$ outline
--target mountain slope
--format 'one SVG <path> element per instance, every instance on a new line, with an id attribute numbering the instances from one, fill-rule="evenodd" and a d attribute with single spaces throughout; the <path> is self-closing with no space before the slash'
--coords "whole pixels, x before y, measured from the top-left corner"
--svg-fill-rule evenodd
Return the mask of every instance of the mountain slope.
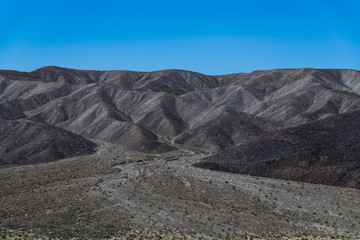
<path id="1" fill-rule="evenodd" d="M 71 157 L 85 155 L 94 153 L 96 150 L 96 144 L 82 137 L 72 133 L 45 123 L 37 123 L 29 121 L 8 121 L 0 120 L 0 165 L 8 165 L 29 164 L 54 161 L 55 160 Z"/>
<path id="2" fill-rule="evenodd" d="M 360 111 L 353 112 L 332 116 L 325 119 L 306 124 L 296 127 L 263 134 L 253 139 L 246 143 L 229 150 L 204 159 L 200 162 L 195 164 L 195 166 L 209 169 L 233 172 L 268 177 L 280 178 L 284 179 L 349 187 L 360 188 Z"/>
<path id="3" fill-rule="evenodd" d="M 88 139 L 93 139 L 115 144 L 120 148 L 151 153 L 159 153 L 172 151 L 178 148 L 194 148 L 206 152 L 215 153 L 235 147 L 266 133 L 286 128 L 299 126 L 334 115 L 360 110 L 360 72 L 353 70 L 321 69 L 280 69 L 216 76 L 211 76 L 183 70 L 168 70 L 148 72 L 77 70 L 51 66 L 38 69 L 32 72 L 0 71 L 0 119 L 5 120 L 30 121 L 34 124 L 45 123 L 81 136 Z"/>

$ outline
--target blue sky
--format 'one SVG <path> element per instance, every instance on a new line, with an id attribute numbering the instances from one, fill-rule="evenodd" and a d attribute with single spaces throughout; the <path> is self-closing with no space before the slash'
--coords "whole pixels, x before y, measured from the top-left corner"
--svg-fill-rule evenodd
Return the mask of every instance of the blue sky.
<path id="1" fill-rule="evenodd" d="M 92 1 L 61 0 L 55 1 L 29 0 L 0 0 L 0 69 L 11 69 L 23 71 L 30 71 L 44 66 L 53 65 L 78 69 L 151 71 L 165 69 L 185 69 L 210 74 L 220 74 L 279 68 L 300 68 L 304 67 L 323 68 L 343 68 L 360 69 L 360 0 L 317 0 L 267 1 L 263 0 L 235 1 L 195 1 L 182 0 L 162 1 L 112 0 Z"/>

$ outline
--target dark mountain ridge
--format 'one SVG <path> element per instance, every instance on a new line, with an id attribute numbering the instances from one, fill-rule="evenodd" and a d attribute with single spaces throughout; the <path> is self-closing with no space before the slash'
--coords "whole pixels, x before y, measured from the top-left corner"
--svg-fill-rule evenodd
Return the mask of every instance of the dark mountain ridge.
<path id="1" fill-rule="evenodd" d="M 316 183 L 351 187 L 360 188 L 360 111 L 355 111 L 336 115 L 292 128 L 289 128 L 264 134 L 254 138 L 246 143 L 238 146 L 229 150 L 204 159 L 200 162 L 195 164 L 195 166 L 214 170 L 218 170 L 255 175 Z"/>

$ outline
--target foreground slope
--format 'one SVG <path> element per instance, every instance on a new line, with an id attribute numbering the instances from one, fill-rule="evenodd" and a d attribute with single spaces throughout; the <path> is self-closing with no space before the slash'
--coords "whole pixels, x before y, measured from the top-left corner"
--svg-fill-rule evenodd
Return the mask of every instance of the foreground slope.
<path id="1" fill-rule="evenodd" d="M 45 237 L 63 239 L 250 239 L 360 239 L 360 190 L 240 175 L 191 167 L 193 163 L 198 161 L 201 155 L 186 151 L 170 158 L 168 154 L 142 154 L 116 149 L 116 145 L 102 146 L 98 154 L 41 164 L 21 166 L 0 169 L 0 236 L 21 239 L 36 239 Z"/>

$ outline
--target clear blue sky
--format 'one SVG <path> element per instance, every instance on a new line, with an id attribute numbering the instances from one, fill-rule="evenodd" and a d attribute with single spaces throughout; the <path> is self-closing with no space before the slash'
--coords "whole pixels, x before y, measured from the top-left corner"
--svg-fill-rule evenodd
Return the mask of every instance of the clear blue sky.
<path id="1" fill-rule="evenodd" d="M 279 68 L 300 68 L 304 67 L 323 68 L 345 68 L 360 69 L 360 0 L 293 0 L 279 1 L 273 0 L 223 1 L 169 0 L 165 1 L 111 0 L 94 1 L 68 0 L 0 0 L 0 69 L 11 69 L 23 71 L 30 71 L 44 66 L 51 65 L 80 69 L 149 71 L 174 68 L 190 70 L 210 74 L 220 74 Z"/>

